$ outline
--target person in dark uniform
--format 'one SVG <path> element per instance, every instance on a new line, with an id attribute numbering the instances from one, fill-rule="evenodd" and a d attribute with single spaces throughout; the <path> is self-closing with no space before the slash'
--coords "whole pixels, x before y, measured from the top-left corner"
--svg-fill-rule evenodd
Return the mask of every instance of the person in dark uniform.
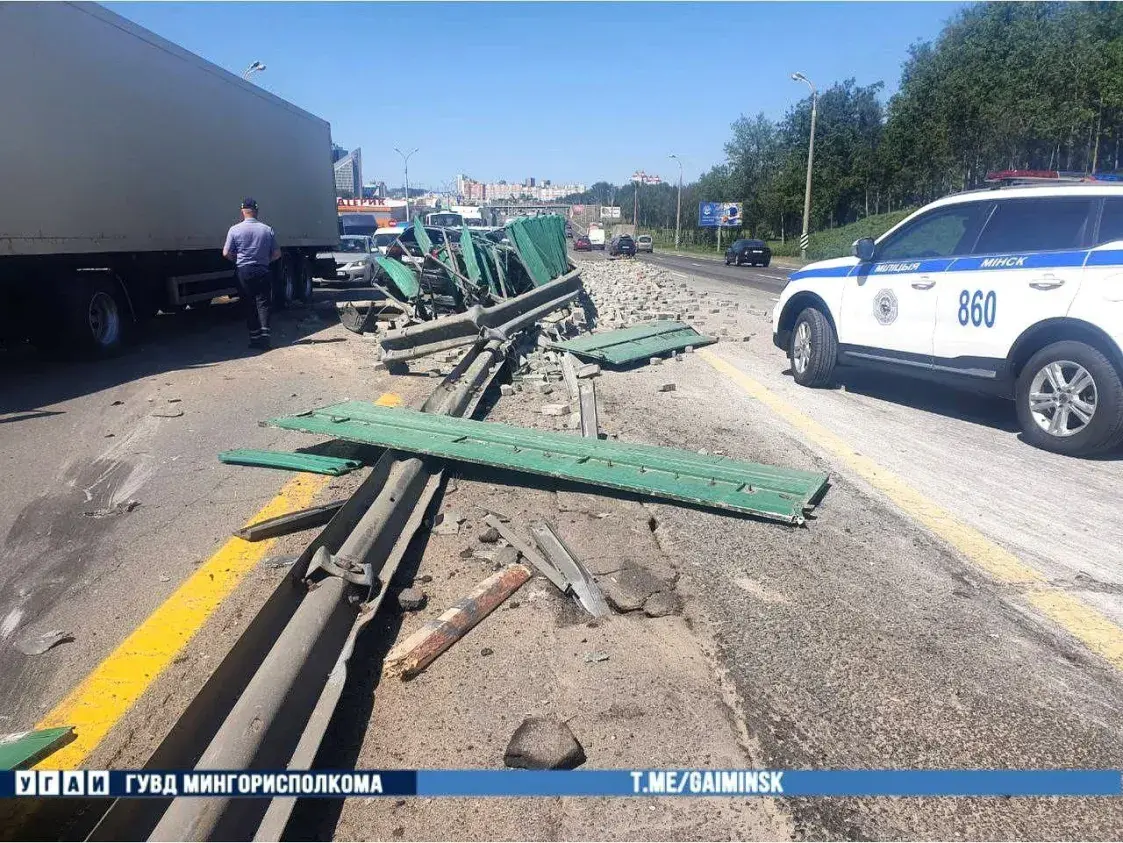
<path id="1" fill-rule="evenodd" d="M 245 310 L 250 337 L 250 347 L 266 351 L 270 346 L 270 330 L 269 326 L 271 285 L 271 264 L 282 256 L 276 244 L 275 232 L 271 227 L 258 220 L 258 204 L 253 198 L 246 198 L 241 205 L 243 220 L 229 229 L 222 256 L 235 263 L 238 286 Z"/>

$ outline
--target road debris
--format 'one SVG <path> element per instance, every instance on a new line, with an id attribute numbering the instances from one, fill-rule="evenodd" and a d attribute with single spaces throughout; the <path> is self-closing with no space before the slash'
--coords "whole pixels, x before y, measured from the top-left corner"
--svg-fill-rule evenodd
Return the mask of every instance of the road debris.
<path id="1" fill-rule="evenodd" d="M 111 517 L 131 512 L 140 506 L 140 502 L 134 499 L 130 499 L 118 503 L 110 507 L 93 510 L 88 510 L 83 512 L 83 517 L 100 518 Z"/>
<path id="2" fill-rule="evenodd" d="M 509 526 L 491 515 L 485 516 L 485 522 L 499 531 L 504 539 L 509 543 L 512 549 L 519 553 L 563 593 L 567 593 L 568 581 L 560 570 L 539 553 L 531 544 L 525 541 Z"/>
<path id="3" fill-rule="evenodd" d="M 657 391 L 663 393 L 676 391 L 676 383 L 664 383 L 659 386 Z"/>
<path id="4" fill-rule="evenodd" d="M 488 526 L 486 530 L 479 534 L 478 539 L 481 543 L 492 544 L 498 542 L 501 536 L 497 528 L 493 526 Z"/>
<path id="5" fill-rule="evenodd" d="M 592 575 L 564 542 L 550 523 L 544 520 L 530 523 L 530 531 L 534 542 L 550 564 L 559 571 L 567 586 L 563 591 L 572 593 L 586 610 L 594 617 L 602 617 L 609 614 L 609 608 Z"/>
<path id="6" fill-rule="evenodd" d="M 584 654 L 584 662 L 592 664 L 607 661 L 609 658 L 609 654 L 604 652 L 595 651 Z"/>
<path id="7" fill-rule="evenodd" d="M 554 718 L 528 717 L 520 725 L 513 734 L 504 753 L 504 764 L 508 767 L 524 769 L 574 769 L 586 761 L 585 752 L 567 724 Z"/>
<path id="8" fill-rule="evenodd" d="M 0 734 L 0 770 L 29 769 L 75 739 L 76 735 L 73 725 L 53 728 L 5 734 Z"/>
<path id="9" fill-rule="evenodd" d="M 622 366 L 647 358 L 650 364 L 662 363 L 661 355 L 681 349 L 689 349 L 717 342 L 716 338 L 702 335 L 690 326 L 677 321 L 661 320 L 614 330 L 588 334 L 566 341 L 550 343 L 550 348 L 572 353 L 578 357 L 594 359 L 604 365 Z"/>
<path id="10" fill-rule="evenodd" d="M 530 578 L 531 572 L 527 566 L 515 564 L 499 571 L 479 584 L 472 592 L 437 618 L 430 621 L 394 647 L 386 657 L 383 667 L 384 676 L 405 679 L 415 676 L 508 598 Z"/>
<path id="11" fill-rule="evenodd" d="M 427 596 L 422 590 L 411 587 L 402 590 L 398 593 L 397 600 L 399 607 L 405 611 L 418 611 L 424 608 L 427 603 Z"/>
<path id="12" fill-rule="evenodd" d="M 221 462 L 228 464 L 279 469 L 338 476 L 348 473 L 362 467 L 362 461 L 314 454 L 247 449 L 236 449 L 223 452 L 218 455 Z"/>
<path id="13" fill-rule="evenodd" d="M 595 380 L 584 380 L 579 382 L 579 421 L 582 434 L 585 438 L 600 439 L 600 430 L 597 407 L 596 388 Z"/>
<path id="14" fill-rule="evenodd" d="M 184 410 L 165 410 L 163 411 L 156 411 L 149 414 L 153 417 L 160 418 L 178 418 L 184 416 Z"/>
<path id="15" fill-rule="evenodd" d="M 301 531 L 326 524 L 344 504 L 344 500 L 340 500 L 291 512 L 248 525 L 234 532 L 233 535 L 244 540 L 253 542 Z"/>
<path id="16" fill-rule="evenodd" d="M 44 654 L 61 643 L 75 641 L 74 637 L 71 633 L 60 630 L 51 630 L 36 636 L 26 638 L 14 645 L 17 650 L 25 655 L 34 656 Z"/>
<path id="17" fill-rule="evenodd" d="M 367 402 L 350 401 L 297 415 L 271 419 L 268 424 L 285 429 L 301 430 L 403 451 L 553 477 L 714 508 L 752 514 L 790 524 L 803 524 L 805 512 L 813 508 L 827 487 L 827 474 L 769 466 L 654 446 L 622 443 L 482 421 L 433 415 L 403 408 L 384 407 Z"/>

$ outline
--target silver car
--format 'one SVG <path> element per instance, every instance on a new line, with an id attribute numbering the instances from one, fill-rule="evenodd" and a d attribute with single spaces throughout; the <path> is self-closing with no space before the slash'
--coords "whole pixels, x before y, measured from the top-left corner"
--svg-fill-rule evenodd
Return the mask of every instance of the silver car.
<path id="1" fill-rule="evenodd" d="M 637 253 L 642 252 L 653 253 L 653 238 L 649 235 L 640 235 L 635 238 L 636 251 Z"/>
<path id="2" fill-rule="evenodd" d="M 373 283 L 377 268 L 374 258 L 379 252 L 371 236 L 361 235 L 342 235 L 338 247 L 330 253 L 325 253 L 317 256 L 323 258 L 331 257 L 336 262 L 336 272 L 333 280 L 354 283 Z"/>

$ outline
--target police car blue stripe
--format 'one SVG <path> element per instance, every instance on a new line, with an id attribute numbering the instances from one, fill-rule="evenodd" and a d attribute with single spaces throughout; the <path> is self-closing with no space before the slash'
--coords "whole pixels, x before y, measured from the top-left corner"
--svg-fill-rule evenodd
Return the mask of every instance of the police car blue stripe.
<path id="1" fill-rule="evenodd" d="M 909 273 L 922 273 L 943 272 L 952 264 L 954 259 L 946 258 L 908 261 L 889 261 L 873 264 L 859 265 L 862 270 L 853 274 L 870 274 L 879 275 Z"/>
<path id="2" fill-rule="evenodd" d="M 1076 251 L 997 255 L 957 258 L 948 270 L 952 272 L 1002 270 L 1029 268 L 1053 268 L 1083 266 L 1089 254 L 1087 250 Z"/>
<path id="3" fill-rule="evenodd" d="M 889 261 L 871 264 L 800 270 L 789 277 L 793 281 L 805 278 L 834 277 L 849 275 L 887 275 L 907 273 L 928 273 L 1056 268 L 1067 267 L 1123 265 L 1123 250 L 1090 250 L 1057 252 L 976 256 L 947 259 L 927 259 L 916 261 Z"/>
<path id="4" fill-rule="evenodd" d="M 1106 266 L 1123 264 L 1123 250 L 1111 250 L 1098 250 L 1090 252 L 1085 266 Z"/>
<path id="5" fill-rule="evenodd" d="M 840 266 L 813 270 L 800 270 L 789 276 L 789 280 L 797 280 L 809 277 L 839 277 L 849 275 L 854 267 L 850 266 Z"/>

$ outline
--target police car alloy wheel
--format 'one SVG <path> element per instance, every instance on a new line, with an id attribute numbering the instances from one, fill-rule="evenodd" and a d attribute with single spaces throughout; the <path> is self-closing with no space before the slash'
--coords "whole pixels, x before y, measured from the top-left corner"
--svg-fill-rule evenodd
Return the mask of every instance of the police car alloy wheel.
<path id="1" fill-rule="evenodd" d="M 837 338 L 829 320 L 821 311 L 815 308 L 806 308 L 799 315 L 792 330 L 789 349 L 789 357 L 794 380 L 799 384 L 810 387 L 822 387 L 830 384 L 837 360 Z"/>
<path id="2" fill-rule="evenodd" d="M 1094 454 L 1114 447 L 1123 437 L 1123 385 L 1114 366 L 1100 351 L 1084 343 L 1073 341 L 1052 343 L 1034 355 L 1023 368 L 1017 384 L 1017 412 L 1026 442 L 1043 449 L 1074 456 Z"/>

